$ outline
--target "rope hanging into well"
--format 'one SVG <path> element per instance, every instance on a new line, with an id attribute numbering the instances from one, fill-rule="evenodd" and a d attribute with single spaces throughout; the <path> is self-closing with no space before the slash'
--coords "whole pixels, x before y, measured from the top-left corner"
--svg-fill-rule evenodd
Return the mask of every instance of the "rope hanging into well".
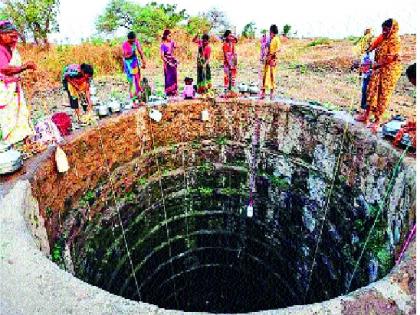
<path id="1" fill-rule="evenodd" d="M 168 223 L 168 218 L 166 208 L 166 202 L 163 190 L 162 179 L 162 174 L 159 161 L 157 157 L 156 156 L 155 160 L 157 168 L 157 172 L 159 185 L 164 213 L 165 221 L 166 232 L 168 243 L 168 253 L 169 257 L 172 257 L 172 248 L 170 243 L 170 239 Z M 148 116 L 148 120 L 149 130 L 151 138 L 152 144 L 152 151 L 153 149 L 154 151 L 155 147 L 154 135 L 152 127 L 152 122 L 149 114 Z M 173 281 L 173 290 L 175 299 L 177 306 L 177 308 L 179 308 L 179 304 L 175 283 L 175 281 Z M 172 276 L 176 276 L 175 275 L 172 259 L 170 262 Z"/>
<path id="2" fill-rule="evenodd" d="M 347 285 L 346 286 L 346 294 L 348 293 L 355 274 L 359 266 L 361 260 L 364 254 L 368 242 L 374 229 L 379 217 L 383 210 L 385 206 L 387 200 L 390 196 L 392 190 L 394 186 L 394 182 L 396 177 L 399 173 L 400 167 L 403 160 L 410 147 L 408 145 L 401 155 L 397 163 L 394 167 L 392 172 L 392 176 L 388 184 L 385 195 L 379 203 L 379 208 L 375 217 L 375 219 L 368 233 L 368 235 L 362 249 L 361 253 L 358 258 L 354 269 Z"/>
<path id="3" fill-rule="evenodd" d="M 311 284 L 313 272 L 315 265 L 316 261 L 316 257 L 322 237 L 324 225 L 326 220 L 333 191 L 335 187 L 335 183 L 337 176 L 339 170 L 341 165 L 341 159 L 343 154 L 344 148 L 345 139 L 349 129 L 350 123 L 347 119 L 344 126 L 343 135 L 340 144 L 340 149 L 334 166 L 334 170 L 330 188 L 328 192 L 326 202 L 323 210 L 323 216 L 321 221 L 321 225 L 312 261 L 311 266 L 309 277 L 308 285 L 306 286 L 304 298 L 304 303 L 306 302 L 306 298 Z M 351 112 L 354 106 L 354 101 L 356 96 L 356 92 L 352 94 L 350 112 Z"/>
<path id="4" fill-rule="evenodd" d="M 139 298 L 139 301 L 141 301 L 141 294 L 140 289 L 135 272 L 134 266 L 131 255 L 128 245 L 126 237 L 126 233 L 123 224 L 119 206 L 117 203 L 114 184 L 111 174 L 111 171 L 108 164 L 108 160 L 105 152 L 104 147 L 101 130 L 97 121 L 96 123 L 96 127 L 98 130 L 99 138 L 99 142 L 101 149 L 101 151 L 105 166 L 108 176 L 111 188 L 112 196 L 117 212 L 119 223 L 121 226 L 123 239 L 130 265 L 133 278 L 135 283 L 136 289 L 137 294 Z"/>

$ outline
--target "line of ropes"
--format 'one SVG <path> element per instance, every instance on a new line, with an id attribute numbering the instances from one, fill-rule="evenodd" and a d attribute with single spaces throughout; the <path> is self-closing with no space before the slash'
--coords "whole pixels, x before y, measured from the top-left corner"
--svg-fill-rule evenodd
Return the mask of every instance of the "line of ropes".
<path id="1" fill-rule="evenodd" d="M 339 152 L 334 166 L 334 170 L 333 175 L 331 181 L 331 185 L 327 195 L 326 201 L 323 210 L 323 216 L 321 221 L 321 225 L 318 236 L 312 262 L 307 286 L 306 286 L 304 298 L 304 304 L 306 301 L 307 295 L 311 284 L 313 272 L 316 262 L 316 257 L 318 253 L 320 243 L 321 243 L 324 226 L 328 213 L 331 199 L 333 191 L 335 187 L 335 182 L 341 165 L 341 161 L 344 150 L 344 145 L 347 134 L 351 123 L 347 120 L 344 127 L 342 139 L 341 139 Z M 351 102 L 350 113 L 354 106 L 354 101 L 356 96 L 354 92 L 352 95 Z"/>
<path id="2" fill-rule="evenodd" d="M 115 188 L 108 162 L 108 160 L 105 152 L 104 147 L 101 130 L 100 130 L 98 122 L 95 127 L 98 129 L 99 139 L 99 143 L 101 148 L 101 152 L 103 157 L 111 188 L 112 197 L 116 208 L 119 222 L 121 226 L 123 239 L 125 248 L 126 248 L 128 260 L 129 260 L 132 276 L 134 280 L 136 288 L 136 291 L 140 302 L 142 297 L 141 294 L 140 289 L 135 272 L 135 270 L 130 251 L 128 245 L 126 237 L 126 233 L 124 227 L 120 211 L 120 206 L 117 202 L 117 200 L 115 192 Z"/>
<path id="3" fill-rule="evenodd" d="M 162 179 L 162 174 L 160 164 L 158 159 L 157 157 L 155 158 L 157 169 L 158 179 L 161 196 L 162 204 L 164 212 L 166 231 L 167 239 L 169 244 L 168 249 L 168 253 L 169 257 L 172 257 L 172 247 L 170 244 L 170 239 L 168 223 L 168 219 L 166 207 L 166 202 L 163 190 Z M 154 152 L 155 148 L 154 133 L 153 134 L 152 122 L 149 114 L 148 116 L 149 131 L 151 136 L 152 144 L 152 149 Z M 172 281 L 174 293 L 174 297 L 176 302 L 177 307 L 179 310 L 179 304 L 178 297 L 176 293 L 177 292 L 175 284 L 175 281 Z M 175 274 L 173 265 L 172 261 L 172 259 L 170 263 L 172 275 L 174 276 Z"/>
<path id="4" fill-rule="evenodd" d="M 358 258 L 351 276 L 347 285 L 346 286 L 346 295 L 350 289 L 351 284 L 358 268 L 363 255 L 366 249 L 366 247 L 377 222 L 384 209 L 386 202 L 389 197 L 394 186 L 394 182 L 396 177 L 399 173 L 401 164 L 408 151 L 410 147 L 408 145 L 401 155 L 396 165 L 394 166 L 391 179 L 388 184 L 385 195 L 381 201 L 379 201 L 379 208 L 375 217 L 375 219 L 368 233 L 368 235 L 362 249 L 361 253 Z"/>

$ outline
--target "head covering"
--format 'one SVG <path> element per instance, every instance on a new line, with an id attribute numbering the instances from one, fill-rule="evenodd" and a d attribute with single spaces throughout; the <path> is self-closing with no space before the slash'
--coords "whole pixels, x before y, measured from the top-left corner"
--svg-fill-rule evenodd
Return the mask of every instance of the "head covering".
<path id="1" fill-rule="evenodd" d="M 392 25 L 390 33 L 390 37 L 393 36 L 393 37 L 398 36 L 399 29 L 399 25 L 397 21 L 394 19 L 392 19 Z"/>
<path id="2" fill-rule="evenodd" d="M 0 33 L 6 33 L 10 32 L 17 31 L 17 29 L 15 25 L 9 21 L 7 20 L 4 20 L 0 21 Z"/>

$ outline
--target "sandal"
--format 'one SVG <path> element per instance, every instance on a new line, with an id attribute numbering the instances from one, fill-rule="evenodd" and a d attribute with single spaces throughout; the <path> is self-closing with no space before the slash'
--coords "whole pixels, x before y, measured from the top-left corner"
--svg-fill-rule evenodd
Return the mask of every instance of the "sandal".
<path id="1" fill-rule="evenodd" d="M 372 122 L 374 123 L 371 123 L 366 127 L 372 130 L 370 131 L 374 134 L 376 134 L 380 126 L 381 125 L 377 122 Z"/>
<path id="2" fill-rule="evenodd" d="M 368 121 L 368 117 L 365 113 L 363 114 L 359 114 L 355 115 L 354 120 L 358 122 L 367 123 Z"/>

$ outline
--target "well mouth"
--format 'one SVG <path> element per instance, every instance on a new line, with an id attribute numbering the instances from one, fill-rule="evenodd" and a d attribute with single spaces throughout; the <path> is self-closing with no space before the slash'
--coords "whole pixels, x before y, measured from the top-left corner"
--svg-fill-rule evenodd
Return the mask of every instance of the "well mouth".
<path id="1" fill-rule="evenodd" d="M 253 216 L 248 218 L 246 209 L 250 199 L 248 187 L 249 174 L 245 168 L 224 166 L 218 170 L 212 163 L 174 175 L 168 174 L 160 178 L 165 199 L 161 198 L 160 184 L 157 179 L 144 184 L 142 178 L 123 195 L 117 196 L 125 237 L 130 253 L 130 258 L 126 251 L 121 224 L 115 208 L 107 208 L 106 214 L 91 221 L 71 244 L 75 275 L 87 282 L 121 296 L 154 304 L 166 309 L 177 309 L 187 311 L 205 311 L 219 313 L 239 313 L 279 308 L 328 300 L 344 293 L 361 249 L 362 242 L 374 220 L 374 210 L 347 204 L 341 199 L 348 187 L 341 183 L 330 200 L 331 208 L 320 240 L 319 235 L 322 218 L 322 205 L 313 200 L 307 190 L 305 180 L 289 183 L 287 178 L 262 172 L 256 177 L 256 191 L 253 195 Z M 374 246 L 369 248 L 350 289 L 361 287 L 389 272 L 392 265 L 391 246 L 386 236 L 386 223 L 383 218 L 376 225 Z M 293 177 L 316 179 L 316 175 L 311 174 L 302 167 L 297 167 Z M 319 239 L 316 263 L 312 266 L 314 252 Z M 369 272 L 369 264 L 376 264 L 378 270 Z M 347 222 L 358 222 L 356 227 Z"/>
<path id="2" fill-rule="evenodd" d="M 143 111 L 121 117 L 119 121 L 104 125 L 74 140 L 66 151 L 73 166 L 74 177 L 56 179 L 63 185 L 57 192 L 58 197 L 48 199 L 38 190 L 40 207 L 46 219 L 53 260 L 82 280 L 119 296 L 156 305 L 165 309 L 219 313 L 242 313 L 282 308 L 325 301 L 347 293 L 384 277 L 394 265 L 394 259 L 414 219 L 415 172 L 412 167 L 400 162 L 400 153 L 382 143 L 372 141 L 369 135 L 351 126 L 330 113 L 314 107 L 258 104 L 233 102 L 192 104 L 173 104 L 160 108 L 163 114 L 162 123 L 152 122 Z M 210 111 L 211 122 L 203 122 L 199 118 L 203 109 Z M 71 192 L 71 181 L 80 186 Z M 252 200 L 252 215 L 246 210 Z M 40 175 L 37 181 L 47 180 Z"/>

